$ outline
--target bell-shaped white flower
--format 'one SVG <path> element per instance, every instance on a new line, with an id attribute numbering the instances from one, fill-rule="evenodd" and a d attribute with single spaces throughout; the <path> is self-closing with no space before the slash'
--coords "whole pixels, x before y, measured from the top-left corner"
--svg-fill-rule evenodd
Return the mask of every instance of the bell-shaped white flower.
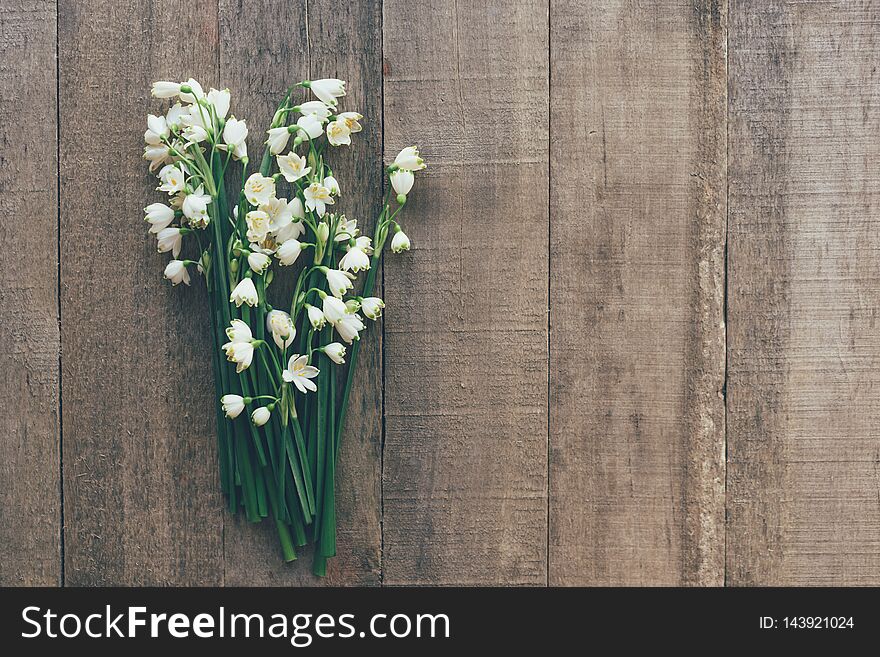
<path id="1" fill-rule="evenodd" d="M 175 214 L 173 209 L 166 205 L 161 203 L 152 203 L 143 209 L 146 214 L 145 219 L 151 225 L 149 232 L 155 234 L 159 232 L 170 225 L 174 218 Z"/>
<path id="2" fill-rule="evenodd" d="M 329 123 L 326 128 L 327 139 L 332 146 L 351 145 L 351 131 L 344 119 L 338 119 Z"/>
<path id="3" fill-rule="evenodd" d="M 229 111 L 231 96 L 229 89 L 219 90 L 211 88 L 207 95 L 207 101 L 213 107 L 218 119 L 225 119 Z"/>
<path id="4" fill-rule="evenodd" d="M 362 127 L 359 121 L 364 118 L 362 115 L 356 112 L 343 112 L 338 114 L 338 118 L 344 121 L 349 129 L 350 133 L 354 134 L 362 131 Z"/>
<path id="5" fill-rule="evenodd" d="M 186 266 L 184 262 L 180 260 L 174 259 L 169 262 L 164 271 L 164 277 L 172 283 L 173 287 L 182 282 L 190 286 L 190 277 Z"/>
<path id="6" fill-rule="evenodd" d="M 251 415 L 251 419 L 254 425 L 259 426 L 263 426 L 270 420 L 271 412 L 267 406 L 261 406 L 253 411 Z"/>
<path id="7" fill-rule="evenodd" d="M 332 323 L 339 321 L 349 312 L 345 303 L 337 297 L 326 294 L 322 296 L 322 314 L 326 319 Z"/>
<path id="8" fill-rule="evenodd" d="M 210 195 L 205 194 L 202 184 L 196 190 L 185 197 L 181 208 L 184 215 L 191 220 L 204 220 L 207 216 L 207 207 L 212 201 Z"/>
<path id="9" fill-rule="evenodd" d="M 158 190 L 166 192 L 169 194 L 175 194 L 185 189 L 185 173 L 178 165 L 166 165 L 159 172 L 158 177 L 162 184 L 158 188 Z"/>
<path id="10" fill-rule="evenodd" d="M 289 240 L 298 238 L 305 233 L 305 224 L 299 220 L 297 221 L 293 221 L 288 223 L 275 232 L 274 236 L 276 242 L 283 243 Z"/>
<path id="11" fill-rule="evenodd" d="M 293 212 L 292 204 L 287 202 L 286 198 L 275 198 L 270 200 L 267 204 L 261 205 L 259 209 L 267 214 L 269 221 L 268 228 L 270 233 L 276 233 L 284 228 L 288 223 L 292 222 Z"/>
<path id="12" fill-rule="evenodd" d="M 223 411 L 228 419 L 233 419 L 239 416 L 243 411 L 245 407 L 244 399 L 242 396 L 233 394 L 226 394 L 220 398 Z"/>
<path id="13" fill-rule="evenodd" d="M 177 227 L 168 227 L 158 231 L 157 238 L 158 251 L 161 253 L 171 251 L 174 258 L 177 258 L 180 252 L 182 244 L 182 230 Z"/>
<path id="14" fill-rule="evenodd" d="M 181 128 L 184 116 L 188 115 L 188 109 L 183 106 L 179 103 L 175 103 L 168 111 L 165 118 L 168 126 L 177 130 Z"/>
<path id="15" fill-rule="evenodd" d="M 291 133 L 287 126 L 282 126 L 280 127 L 272 128 L 267 131 L 268 138 L 265 143 L 269 148 L 271 155 L 277 155 L 283 151 L 289 140 Z"/>
<path id="16" fill-rule="evenodd" d="M 402 149 L 393 162 L 398 168 L 413 171 L 418 171 L 426 168 L 425 162 L 419 155 L 417 147 L 413 146 Z"/>
<path id="17" fill-rule="evenodd" d="M 169 162 L 171 158 L 168 146 L 162 143 L 155 145 L 147 145 L 144 150 L 144 159 L 150 162 L 149 170 L 152 172 Z"/>
<path id="18" fill-rule="evenodd" d="M 307 166 L 307 161 L 305 157 L 301 157 L 294 152 L 291 152 L 286 155 L 280 155 L 275 157 L 280 171 L 286 180 L 292 183 L 307 175 L 312 169 Z"/>
<path id="19" fill-rule="evenodd" d="M 340 298 L 350 289 L 354 286 L 352 282 L 354 276 L 343 271 L 322 267 L 321 270 L 325 275 L 330 290 L 333 295 Z"/>
<path id="20" fill-rule="evenodd" d="M 161 140 L 169 137 L 170 131 L 166 120 L 164 116 L 157 116 L 149 114 L 147 118 L 148 133 L 150 133 Z"/>
<path id="21" fill-rule="evenodd" d="M 304 190 L 305 204 L 308 210 L 316 212 L 319 216 L 323 216 L 326 211 L 326 205 L 335 203 L 328 188 L 318 182 L 312 184 Z"/>
<path id="22" fill-rule="evenodd" d="M 303 115 L 297 120 L 296 125 L 300 128 L 300 132 L 308 136 L 309 139 L 315 139 L 323 133 L 323 124 L 321 118 L 316 114 Z"/>
<path id="23" fill-rule="evenodd" d="M 332 196 L 338 196 L 341 194 L 339 184 L 336 178 L 332 176 L 326 176 L 323 181 L 323 186 L 328 189 Z"/>
<path id="24" fill-rule="evenodd" d="M 397 195 L 402 195 L 406 196 L 412 188 L 414 183 L 414 175 L 411 170 L 399 169 L 391 173 L 389 177 L 391 183 L 394 190 Z"/>
<path id="25" fill-rule="evenodd" d="M 382 299 L 377 297 L 368 297 L 361 300 L 361 310 L 366 317 L 374 321 L 380 318 L 385 305 Z"/>
<path id="26" fill-rule="evenodd" d="M 358 236 L 359 232 L 356 219 L 346 219 L 343 214 L 341 218 L 334 237 L 334 242 L 340 242 L 347 241 Z"/>
<path id="27" fill-rule="evenodd" d="M 263 176 L 258 172 L 251 175 L 247 180 L 245 184 L 244 190 L 246 198 L 251 205 L 258 206 L 268 203 L 275 195 L 275 182 L 273 178 Z"/>
<path id="28" fill-rule="evenodd" d="M 157 81 L 152 84 L 151 91 L 151 95 L 155 98 L 164 99 L 176 97 L 180 94 L 180 83 L 177 83 L 169 81 Z"/>
<path id="29" fill-rule="evenodd" d="M 263 274 L 271 263 L 271 258 L 267 255 L 263 253 L 254 251 L 249 254 L 247 258 L 248 264 L 252 271 L 258 274 Z"/>
<path id="30" fill-rule="evenodd" d="M 303 115 L 317 115 L 322 120 L 326 119 L 333 113 L 330 107 L 322 101 L 317 100 L 315 101 L 308 101 L 296 107 L 298 112 Z"/>
<path id="31" fill-rule="evenodd" d="M 335 363 L 340 365 L 345 363 L 346 347 L 340 343 L 334 342 L 328 344 L 321 348 L 321 351 L 331 359 Z"/>
<path id="32" fill-rule="evenodd" d="M 244 303 L 251 307 L 258 305 L 259 299 L 255 286 L 251 278 L 244 277 L 233 290 L 230 296 L 230 302 L 239 307 Z"/>
<path id="33" fill-rule="evenodd" d="M 296 335 L 296 330 L 291 316 L 286 312 L 279 310 L 272 310 L 267 315 L 266 323 L 275 343 L 281 350 L 291 345 Z"/>
<path id="34" fill-rule="evenodd" d="M 228 148 L 232 150 L 233 157 L 238 160 L 242 159 L 247 156 L 246 141 L 248 134 L 248 129 L 245 121 L 231 117 L 226 123 L 224 127 L 223 136 L 224 141 Z"/>
<path id="35" fill-rule="evenodd" d="M 409 239 L 402 230 L 398 229 L 395 233 L 392 239 L 391 248 L 394 253 L 399 253 L 406 250 L 409 250 L 411 245 Z"/>
<path id="36" fill-rule="evenodd" d="M 318 308 L 305 303 L 305 305 L 309 320 L 312 326 L 315 330 L 321 330 L 324 326 L 326 322 L 326 318 L 323 312 Z M 331 299 L 336 297 L 327 297 Z"/>
<path id="37" fill-rule="evenodd" d="M 226 354 L 229 361 L 237 364 L 236 371 L 240 373 L 249 367 L 253 359 L 254 347 L 252 333 L 246 323 L 241 320 L 236 319 L 231 322 L 231 326 L 226 329 L 226 333 L 230 341 L 224 344 L 222 348 Z"/>
<path id="38" fill-rule="evenodd" d="M 289 383 L 293 383 L 300 392 L 305 393 L 308 391 L 316 391 L 317 387 L 311 379 L 315 378 L 319 374 L 319 370 L 312 366 L 308 365 L 308 356 L 295 354 L 290 357 L 286 368 L 282 373 L 283 380 Z"/>
<path id="39" fill-rule="evenodd" d="M 302 250 L 302 245 L 297 239 L 288 239 L 281 244 L 276 251 L 276 256 L 282 266 L 289 266 L 295 263 L 299 256 Z"/>
<path id="40" fill-rule="evenodd" d="M 350 344 L 355 340 L 359 340 L 359 332 L 365 328 L 365 327 L 359 315 L 351 313 L 345 315 L 339 320 L 333 323 L 334 328 L 343 340 Z"/>
<path id="41" fill-rule="evenodd" d="M 249 326 L 243 320 L 237 319 L 232 319 L 229 326 L 224 330 L 229 340 L 233 342 L 251 342 L 253 338 L 252 332 Z"/>
<path id="42" fill-rule="evenodd" d="M 262 210 L 255 210 L 248 212 L 245 216 L 245 220 L 247 227 L 247 237 L 250 243 L 259 243 L 264 241 L 269 231 L 270 221 L 268 214 Z"/>
<path id="43" fill-rule="evenodd" d="M 191 103 L 195 103 L 197 98 L 205 98 L 204 93 L 201 85 L 197 81 L 190 77 L 184 84 L 180 85 L 180 99 L 184 102 Z M 189 87 L 189 91 L 184 91 L 184 87 Z"/>
<path id="44" fill-rule="evenodd" d="M 372 244 L 372 239 L 368 236 L 360 236 L 355 239 L 355 247 L 361 250 L 368 255 L 372 255 L 374 251 Z"/>
<path id="45" fill-rule="evenodd" d="M 338 79 L 321 79 L 311 81 L 308 85 L 316 97 L 328 105 L 336 106 L 338 101 L 335 99 L 346 95 L 345 86 L 345 82 Z"/>
<path id="46" fill-rule="evenodd" d="M 370 258 L 362 249 L 350 246 L 345 254 L 339 262 L 340 269 L 344 271 L 350 271 L 356 273 L 370 269 Z"/>

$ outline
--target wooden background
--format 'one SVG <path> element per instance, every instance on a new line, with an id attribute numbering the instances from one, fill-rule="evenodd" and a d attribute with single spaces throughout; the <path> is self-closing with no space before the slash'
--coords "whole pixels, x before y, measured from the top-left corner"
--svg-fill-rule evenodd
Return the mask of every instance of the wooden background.
<path id="1" fill-rule="evenodd" d="M 365 113 L 367 126 L 341 168 L 346 212 L 361 219 L 375 212 L 382 184 L 380 159 L 418 142 L 430 168 L 419 178 L 405 222 L 415 249 L 385 263 L 386 320 L 367 338 L 340 468 L 340 551 L 327 584 L 675 585 L 880 584 L 880 2 L 860 0 L 484 0 L 261 1 L 251 0 L 1 0 L 0 197 L 0 318 L 4 343 L 0 377 L 0 584 L 315 585 L 306 560 L 283 566 L 270 528 L 250 526 L 224 512 L 219 495 L 204 291 L 169 287 L 140 211 L 156 194 L 140 155 L 151 80 L 193 77 L 234 92 L 233 111 L 259 133 L 287 84 L 303 78 L 337 76 L 350 81 L 345 106 Z"/>

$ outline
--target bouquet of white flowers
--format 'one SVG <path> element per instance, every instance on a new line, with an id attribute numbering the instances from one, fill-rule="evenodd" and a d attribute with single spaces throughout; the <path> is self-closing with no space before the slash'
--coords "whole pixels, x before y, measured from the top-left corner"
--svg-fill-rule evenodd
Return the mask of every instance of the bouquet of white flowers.
<path id="1" fill-rule="evenodd" d="M 334 147 L 350 145 L 363 117 L 357 112 L 338 112 L 338 98 L 345 96 L 345 82 L 335 79 L 303 81 L 290 88 L 274 115 L 258 171 L 248 172 L 247 123 L 230 115 L 230 91 L 211 89 L 206 93 L 195 79 L 182 83 L 159 81 L 152 86 L 152 96 L 173 102 L 164 115 L 148 115 L 145 155 L 169 200 L 148 205 L 144 211 L 160 253 L 172 252 L 163 275 L 174 284 L 191 282 L 191 268 L 203 277 L 209 294 L 214 347 L 213 366 L 219 401 L 217 412 L 219 467 L 223 491 L 233 514 L 241 507 L 250 522 L 273 518 L 285 561 L 296 559 L 296 547 L 315 542 L 314 573 L 325 575 L 327 560 L 336 550 L 335 468 L 365 318 L 376 321 L 385 303 L 373 295 L 376 269 L 390 233 L 392 252 L 408 251 L 410 244 L 397 219 L 414 182 L 414 172 L 426 167 L 415 146 L 404 149 L 386 170 L 390 182 L 371 237 L 359 234 L 358 220 L 330 210 L 340 197 L 340 186 L 327 159 Z M 300 260 L 292 295 L 281 309 L 272 307 L 266 297 L 277 267 L 291 267 Z M 241 168 L 240 187 L 230 196 L 226 182 L 236 179 L 229 166 Z M 310 90 L 318 100 L 294 101 L 293 94 L 301 89 Z M 346 362 L 347 345 L 351 345 L 343 381 L 337 386 L 337 369 Z M 354 292 L 357 273 L 367 272 L 361 292 Z M 190 258 L 180 257 L 185 247 Z"/>

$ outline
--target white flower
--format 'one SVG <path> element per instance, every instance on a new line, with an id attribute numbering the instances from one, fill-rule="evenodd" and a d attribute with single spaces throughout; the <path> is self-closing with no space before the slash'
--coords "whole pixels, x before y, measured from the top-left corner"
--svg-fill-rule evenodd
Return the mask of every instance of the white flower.
<path id="1" fill-rule="evenodd" d="M 245 121 L 236 119 L 235 117 L 231 117 L 224 126 L 223 137 L 225 144 L 233 150 L 233 157 L 238 160 L 247 156 L 246 143 L 248 132 L 247 126 Z"/>
<path id="2" fill-rule="evenodd" d="M 301 243 L 295 239 L 288 239 L 281 244 L 276 251 L 276 255 L 282 266 L 288 266 L 294 264 L 301 252 L 302 248 Z"/>
<path id="3" fill-rule="evenodd" d="M 180 85 L 181 84 L 169 81 L 157 81 L 153 83 L 151 90 L 151 94 L 153 97 L 163 99 L 175 97 L 180 93 Z"/>
<path id="4" fill-rule="evenodd" d="M 351 145 L 351 131 L 344 119 L 338 119 L 329 123 L 326 128 L 327 139 L 332 146 Z"/>
<path id="5" fill-rule="evenodd" d="M 166 122 L 170 129 L 171 128 L 179 129 L 182 123 L 184 116 L 188 114 L 188 109 L 183 107 L 180 103 L 175 103 L 168 111 L 166 115 Z"/>
<path id="6" fill-rule="evenodd" d="M 356 299 L 349 299 L 344 302 L 349 313 L 355 313 L 359 311 L 361 307 L 360 301 Z"/>
<path id="7" fill-rule="evenodd" d="M 333 325 L 337 332 L 344 341 L 350 344 L 355 340 L 359 340 L 359 331 L 364 330 L 364 325 L 359 315 L 351 313 L 344 316 Z"/>
<path id="8" fill-rule="evenodd" d="M 334 242 L 340 242 L 347 241 L 357 236 L 359 232 L 357 228 L 357 219 L 345 219 L 343 214 L 342 220 L 337 228 L 337 231 L 334 237 Z"/>
<path id="9" fill-rule="evenodd" d="M 326 211 L 326 205 L 335 203 L 334 199 L 331 197 L 330 190 L 319 183 L 312 183 L 309 187 L 304 190 L 305 204 L 307 209 L 311 211 L 315 211 L 319 216 L 323 216 Z"/>
<path id="10" fill-rule="evenodd" d="M 362 127 L 359 122 L 363 117 L 362 115 L 356 112 L 343 112 L 338 115 L 338 119 L 344 120 L 352 135 L 361 131 L 362 131 Z"/>
<path id="11" fill-rule="evenodd" d="M 170 134 L 170 130 L 164 116 L 156 116 L 149 113 L 147 120 L 148 132 L 151 133 L 160 139 L 167 138 Z"/>
<path id="12" fill-rule="evenodd" d="M 236 371 L 240 373 L 249 367 L 253 358 L 254 348 L 252 334 L 250 329 L 246 323 L 238 319 L 234 319 L 226 330 L 226 333 L 230 341 L 223 345 L 228 360 L 237 364 Z"/>
<path id="13" fill-rule="evenodd" d="M 259 300 L 257 292 L 252 279 L 246 277 L 241 280 L 231 293 L 229 301 L 239 307 L 245 302 L 248 306 L 254 307 L 258 304 Z"/>
<path id="14" fill-rule="evenodd" d="M 275 241 L 282 244 L 289 240 L 299 238 L 305 231 L 305 224 L 301 221 L 295 221 L 287 224 L 274 233 Z"/>
<path id="15" fill-rule="evenodd" d="M 279 169 L 285 179 L 289 182 L 294 182 L 306 175 L 311 171 L 310 167 L 306 166 L 307 162 L 306 158 L 298 155 L 294 152 L 291 152 L 286 155 L 280 155 L 276 157 Z"/>
<path id="16" fill-rule="evenodd" d="M 291 316 L 286 312 L 279 310 L 273 310 L 268 313 L 266 321 L 268 330 L 272 333 L 273 340 L 280 349 L 284 349 L 291 345 L 296 335 L 296 330 Z"/>
<path id="17" fill-rule="evenodd" d="M 170 161 L 170 152 L 168 146 L 161 143 L 157 145 L 148 144 L 145 148 L 143 157 L 150 162 L 149 170 L 152 171 Z"/>
<path id="18" fill-rule="evenodd" d="M 272 155 L 277 155 L 283 151 L 287 144 L 291 133 L 286 125 L 281 127 L 268 129 L 268 138 L 266 142 Z"/>
<path id="19" fill-rule="evenodd" d="M 355 277 L 343 271 L 326 268 L 321 268 L 326 277 L 328 285 L 333 295 L 341 299 L 345 292 L 353 287 L 352 280 Z"/>
<path id="20" fill-rule="evenodd" d="M 328 189 L 330 194 L 333 196 L 340 196 L 340 190 L 338 182 L 332 175 L 324 178 L 323 182 L 323 186 Z"/>
<path id="21" fill-rule="evenodd" d="M 355 239 L 355 247 L 361 250 L 368 255 L 372 255 L 374 251 L 371 238 L 368 236 L 360 236 Z"/>
<path id="22" fill-rule="evenodd" d="M 321 244 L 325 244 L 329 237 L 329 226 L 326 222 L 321 222 L 317 227 L 316 232 L 316 238 Z"/>
<path id="23" fill-rule="evenodd" d="M 230 325 L 224 331 L 231 342 L 251 342 L 253 338 L 252 332 L 247 323 L 239 319 L 232 319 Z"/>
<path id="24" fill-rule="evenodd" d="M 184 102 L 191 103 L 195 103 L 197 98 L 204 98 L 204 93 L 200 84 L 192 78 L 189 78 L 185 84 L 191 88 L 191 93 L 180 92 L 180 99 Z"/>
<path id="25" fill-rule="evenodd" d="M 317 387 L 314 382 L 310 380 L 319 374 L 319 370 L 316 368 L 307 364 L 308 356 L 295 354 L 289 359 L 287 368 L 281 373 L 284 381 L 294 384 L 300 392 L 305 393 L 308 391 L 316 391 Z"/>
<path id="26" fill-rule="evenodd" d="M 405 196 L 409 193 L 413 186 L 414 178 L 412 171 L 404 169 L 399 169 L 390 174 L 389 179 L 396 194 Z"/>
<path id="27" fill-rule="evenodd" d="M 143 209 L 146 214 L 145 219 L 151 225 L 149 232 L 155 234 L 159 232 L 170 225 L 174 218 L 175 214 L 173 209 L 166 205 L 161 203 L 152 203 Z"/>
<path id="28" fill-rule="evenodd" d="M 212 201 L 210 195 L 205 194 L 201 184 L 194 192 L 187 194 L 183 201 L 181 209 L 186 217 L 192 220 L 197 220 L 204 219 L 207 215 L 207 207 Z"/>
<path id="29" fill-rule="evenodd" d="M 292 222 L 293 210 L 293 203 L 288 203 L 285 198 L 275 198 L 258 208 L 267 214 L 269 220 L 268 229 L 270 233 L 276 233 L 284 229 L 288 224 Z"/>
<path id="30" fill-rule="evenodd" d="M 348 313 L 348 309 L 345 303 L 334 296 L 324 295 L 322 298 L 323 316 L 328 321 L 335 323 L 343 318 Z"/>
<path id="31" fill-rule="evenodd" d="M 207 95 L 207 102 L 213 106 L 218 119 L 225 119 L 230 107 L 230 103 L 231 95 L 229 89 L 219 90 L 211 88 Z"/>
<path id="32" fill-rule="evenodd" d="M 340 365 L 345 363 L 345 358 L 346 350 L 345 346 L 338 342 L 334 342 L 328 344 L 321 348 L 321 351 L 331 359 L 335 363 Z"/>
<path id="33" fill-rule="evenodd" d="M 303 103 L 295 108 L 303 115 L 309 115 L 313 114 L 318 116 L 322 121 L 328 118 L 332 112 L 330 108 L 323 101 L 308 101 Z"/>
<path id="34" fill-rule="evenodd" d="M 324 326 L 326 322 L 326 319 L 323 312 L 319 308 L 306 304 L 307 311 L 309 320 L 312 326 L 316 330 L 321 330 Z M 327 297 L 331 299 L 336 297 Z"/>
<path id="35" fill-rule="evenodd" d="M 170 281 L 175 286 L 182 282 L 190 286 L 190 278 L 186 266 L 183 261 L 175 259 L 169 262 L 164 271 L 164 277 Z"/>
<path id="36" fill-rule="evenodd" d="M 397 230 L 392 239 L 391 248 L 394 253 L 398 253 L 410 249 L 410 240 L 402 230 Z"/>
<path id="37" fill-rule="evenodd" d="M 341 270 L 346 271 L 358 272 L 370 269 L 370 258 L 364 251 L 356 247 L 349 247 L 346 253 L 339 262 L 339 266 Z"/>
<path id="38" fill-rule="evenodd" d="M 383 300 L 377 297 L 368 297 L 361 300 L 361 309 L 366 317 L 374 321 L 379 319 L 385 306 Z"/>
<path id="39" fill-rule="evenodd" d="M 182 242 L 182 233 L 180 228 L 176 227 L 168 227 L 159 231 L 157 235 L 158 243 L 158 250 L 161 254 L 170 250 L 175 259 L 180 253 Z"/>
<path id="40" fill-rule="evenodd" d="M 183 190 L 185 186 L 185 174 L 177 165 L 167 165 L 159 171 L 158 177 L 162 183 L 158 188 L 158 190 L 166 192 L 169 194 L 175 194 Z"/>
<path id="41" fill-rule="evenodd" d="M 237 418 L 245 408 L 244 398 L 241 396 L 232 394 L 228 394 L 221 397 L 220 401 L 224 412 L 227 418 L 232 419 Z"/>
<path id="42" fill-rule="evenodd" d="M 259 206 L 268 203 L 270 199 L 275 197 L 275 183 L 273 178 L 263 176 L 259 173 L 254 173 L 247 180 L 244 187 L 245 195 L 249 203 L 255 206 Z"/>
<path id="43" fill-rule="evenodd" d="M 247 233 L 248 240 L 252 243 L 259 243 L 265 240 L 269 230 L 269 226 L 270 222 L 268 214 L 264 211 L 260 210 L 255 210 L 247 213 L 245 217 L 246 224 L 248 228 Z"/>
<path id="44" fill-rule="evenodd" d="M 252 412 L 251 418 L 254 425 L 258 426 L 262 426 L 266 424 L 269 420 L 271 415 L 271 411 L 266 406 L 262 406 Z"/>
<path id="45" fill-rule="evenodd" d="M 271 259 L 268 255 L 258 252 L 252 252 L 247 256 L 248 265 L 252 271 L 258 274 L 262 274 L 271 263 Z"/>
<path id="46" fill-rule="evenodd" d="M 394 163 L 397 167 L 411 171 L 416 171 L 424 169 L 426 166 L 423 159 L 419 155 L 417 147 L 406 147 L 396 156 Z"/>
<path id="47" fill-rule="evenodd" d="M 310 139 L 314 139 L 320 136 L 323 132 L 323 127 L 322 120 L 318 114 L 308 114 L 300 117 L 297 121 L 297 125 Z"/>
<path id="48" fill-rule="evenodd" d="M 311 81 L 309 86 L 314 94 L 322 101 L 328 105 L 337 106 L 337 98 L 346 95 L 345 88 L 345 82 L 338 79 L 321 79 L 319 80 Z"/>
<path id="49" fill-rule="evenodd" d="M 305 211 L 302 202 L 298 197 L 294 197 L 289 203 L 289 207 L 291 210 L 292 216 L 299 219 L 304 219 L 305 215 Z"/>

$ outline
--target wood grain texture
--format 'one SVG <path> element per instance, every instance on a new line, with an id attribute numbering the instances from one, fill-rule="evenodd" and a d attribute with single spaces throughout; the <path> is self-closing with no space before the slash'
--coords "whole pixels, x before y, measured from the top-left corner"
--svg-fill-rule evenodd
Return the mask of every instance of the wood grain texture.
<path id="1" fill-rule="evenodd" d="M 249 147 L 258 158 L 273 111 L 290 84 L 309 78 L 338 77 L 347 80 L 347 96 L 340 100 L 340 107 L 364 113 L 364 131 L 354 136 L 352 147 L 333 149 L 330 162 L 342 187 L 342 198 L 333 208 L 357 219 L 365 234 L 371 234 L 371 219 L 381 206 L 381 114 L 381 3 L 365 0 L 341 4 L 322 0 L 301 4 L 260 3 L 220 0 L 221 41 L 230 45 L 221 52 L 221 83 L 231 87 L 239 116 L 247 119 L 252 131 Z M 257 527 L 227 517 L 228 526 L 224 536 L 227 584 L 247 585 L 375 585 L 380 579 L 381 520 L 380 459 L 382 415 L 381 329 L 371 325 L 365 335 L 337 472 L 338 510 L 338 555 L 328 563 L 328 576 L 322 580 L 311 575 L 311 549 L 303 551 L 295 564 L 285 564 L 280 560 L 275 529 L 269 522 Z M 292 286 L 280 281 L 274 287 L 292 294 Z M 295 98 L 308 99 L 306 92 L 297 90 Z"/>
<path id="2" fill-rule="evenodd" d="M 737 1 L 731 3 L 730 86 L 729 493 L 728 581 L 736 585 L 880 584 L 880 412 L 876 401 L 880 382 L 880 344 L 876 324 L 880 293 L 880 238 L 876 228 L 880 213 L 880 94 L 877 60 L 880 55 L 880 6 L 877 2 Z"/>
<path id="3" fill-rule="evenodd" d="M 0 99 L 0 205 L 4 219 L 0 224 L 0 250 L 4 255 L 4 265 L 0 270 L 0 317 L 6 344 L 0 366 L 0 452 L 0 585 L 57 585 L 61 580 L 61 500 L 60 495 L 58 269 L 56 82 L 55 53 L 56 3 L 48 1 L 27 2 L 11 1 L 0 4 L 0 85 L 5 90 Z"/>
<path id="4" fill-rule="evenodd" d="M 724 325 L 725 139 L 725 3 L 683 1 L 640 3 L 616 0 L 589 3 L 554 0 L 551 5 L 551 148 L 550 361 L 551 373 L 549 582 L 558 585 L 640 585 L 719 584 L 723 582 L 724 524 Z"/>
<path id="5" fill-rule="evenodd" d="M 420 143 L 429 169 L 419 173 L 402 223 L 413 242 L 413 251 L 386 260 L 386 439 L 384 451 L 384 582 L 390 584 L 546 584 L 547 496 L 547 308 L 548 6 L 543 1 L 464 3 L 449 0 L 424 4 L 387 0 L 384 4 L 385 108 L 385 155 L 389 162 L 402 147 Z"/>
<path id="6" fill-rule="evenodd" d="M 168 255 L 157 255 L 155 239 L 147 234 L 141 209 L 160 195 L 144 161 L 138 162 L 147 110 L 161 105 L 148 97 L 152 80 L 197 77 L 208 83 L 217 80 L 217 2 L 201 0 L 183 5 L 161 2 L 91 0 L 61 3 L 59 28 L 61 157 L 61 283 L 63 371 L 64 493 L 66 532 L 65 568 L 68 585 L 223 584 L 223 512 L 217 472 L 213 381 L 209 364 L 210 341 L 204 290 L 197 284 L 173 288 L 161 277 Z"/>

